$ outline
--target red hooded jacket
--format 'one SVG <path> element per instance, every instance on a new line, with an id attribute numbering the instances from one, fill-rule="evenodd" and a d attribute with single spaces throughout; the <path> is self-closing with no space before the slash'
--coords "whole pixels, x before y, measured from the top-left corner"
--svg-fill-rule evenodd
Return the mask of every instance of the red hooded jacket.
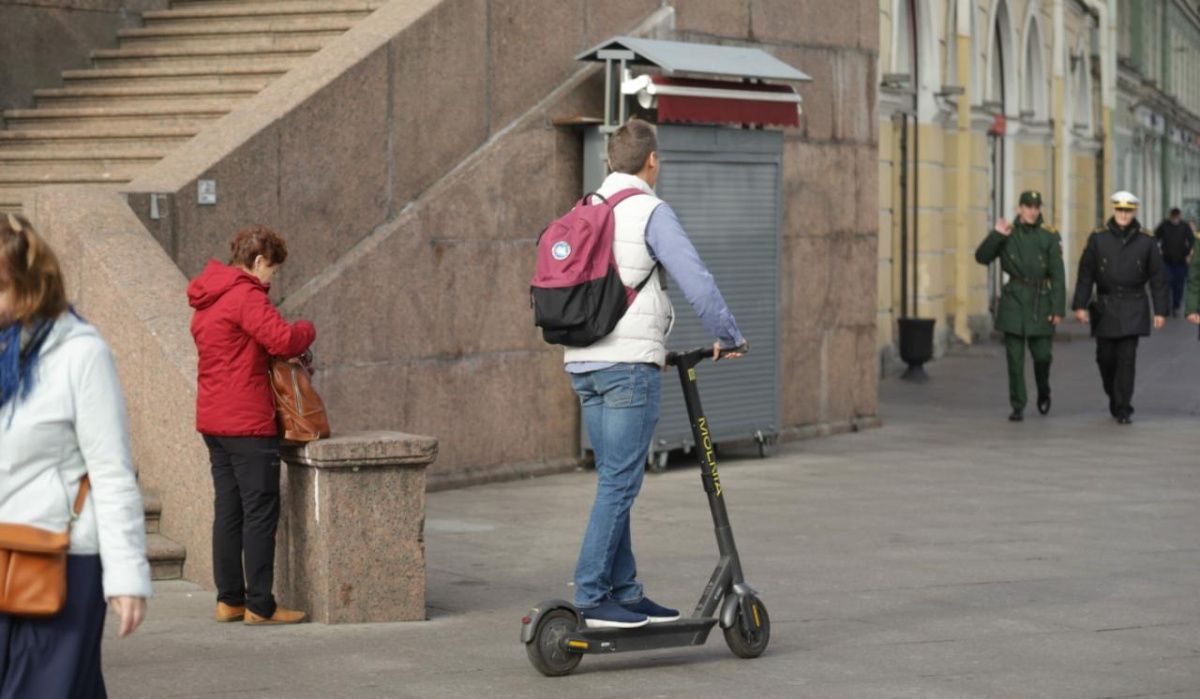
<path id="1" fill-rule="evenodd" d="M 272 392 L 269 383 L 268 361 L 271 356 L 290 358 L 302 354 L 315 339 L 315 327 L 308 321 L 286 322 L 270 301 L 267 287 L 251 274 L 211 259 L 204 271 L 190 283 L 188 289 L 189 304 L 195 309 L 191 329 L 199 354 L 196 428 L 202 435 L 275 437 L 278 433 Z"/>

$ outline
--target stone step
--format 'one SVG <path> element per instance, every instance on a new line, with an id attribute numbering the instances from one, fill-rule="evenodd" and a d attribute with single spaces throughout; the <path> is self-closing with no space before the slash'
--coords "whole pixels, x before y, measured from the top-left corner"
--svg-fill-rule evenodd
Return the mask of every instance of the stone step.
<path id="1" fill-rule="evenodd" d="M 147 491 L 143 491 L 142 495 L 145 517 L 145 526 L 147 534 L 155 534 L 159 533 L 162 507 L 161 501 L 156 494 Z"/>
<path id="2" fill-rule="evenodd" d="M 350 2 L 334 4 L 323 3 L 318 5 L 310 2 L 263 2 L 251 4 L 241 4 L 204 8 L 175 9 L 143 12 L 142 17 L 145 28 L 168 28 L 201 26 L 216 21 L 226 24 L 240 24 L 268 20 L 276 22 L 298 22 L 304 19 L 362 19 L 381 6 L 383 2 Z"/>
<path id="3" fill-rule="evenodd" d="M 48 173 L 39 175 L 15 173 L 11 173 L 6 170 L 0 173 L 0 188 L 11 190 L 27 190 L 49 185 L 74 184 L 123 184 L 132 180 L 134 173 L 130 172 L 116 171 L 104 173 L 86 173 L 77 169 L 62 172 Z"/>
<path id="4" fill-rule="evenodd" d="M 241 101 L 261 91 L 253 87 L 244 87 L 128 86 L 124 87 L 72 87 L 34 90 L 37 108 L 51 109 L 81 107 L 124 107 L 129 108 L 187 102 L 191 100 L 220 100 Z"/>
<path id="5" fill-rule="evenodd" d="M 215 68 L 203 65 L 191 67 L 141 68 L 69 70 L 62 72 L 64 86 L 69 87 L 181 87 L 196 88 L 219 87 L 247 87 L 260 90 L 287 71 L 293 61 L 280 61 L 276 63 L 233 66 L 221 68 Z"/>
<path id="6" fill-rule="evenodd" d="M 203 9 L 210 9 L 255 6 L 265 4 L 264 0 L 171 0 L 171 10 L 180 10 L 189 11 Z M 362 0 L 288 0 L 288 4 L 305 5 L 315 8 L 324 8 L 350 4 L 361 4 Z"/>
<path id="7" fill-rule="evenodd" d="M 180 544 L 158 533 L 152 533 L 146 535 L 146 551 L 151 570 L 151 576 L 153 580 L 172 580 L 182 578 L 183 566 L 186 556 L 186 549 Z"/>
<path id="8" fill-rule="evenodd" d="M 132 151 L 112 153 L 96 152 L 78 152 L 44 149 L 34 151 L 0 150 L 0 172 L 15 177 L 21 176 L 33 181 L 49 175 L 105 175 L 122 180 L 131 179 L 133 175 L 161 160 L 166 152 Z"/>
<path id="9" fill-rule="evenodd" d="M 160 28 L 148 27 L 117 30 L 120 48 L 172 47 L 177 48 L 197 48 L 206 47 L 219 48 L 240 46 L 249 42 L 264 48 L 285 47 L 315 40 L 326 42 L 343 34 L 357 23 L 354 19 L 337 18 L 327 19 L 302 17 L 299 23 L 293 23 L 287 20 L 261 20 L 243 23 L 212 22 L 193 26 Z"/>
<path id="10" fill-rule="evenodd" d="M 252 42 L 230 47 L 208 48 L 138 48 L 102 49 L 94 50 L 91 55 L 94 66 L 103 69 L 136 68 L 218 68 L 241 67 L 258 64 L 276 64 L 281 61 L 293 63 L 314 53 L 324 46 L 325 41 L 310 39 L 290 43 L 286 46 L 268 45 Z"/>
<path id="11" fill-rule="evenodd" d="M 233 109 L 235 102 L 228 100 L 127 108 L 123 107 L 98 107 L 21 110 L 7 110 L 2 113 L 9 130 L 69 129 L 90 126 L 114 126 L 118 125 L 198 127 L 223 116 Z"/>
<path id="12" fill-rule="evenodd" d="M 42 150 L 75 150 L 98 148 L 111 151 L 122 149 L 139 150 L 151 148 L 167 149 L 183 144 L 198 133 L 199 127 L 147 127 L 133 126 L 122 128 L 96 126 L 76 129 L 22 130 L 0 131 L 0 154 L 8 149 L 25 150 L 36 148 Z"/>
<path id="13" fill-rule="evenodd" d="M 30 191 L 41 186 L 63 184 L 85 184 L 91 186 L 105 186 L 115 192 L 127 182 L 116 181 L 110 178 L 74 175 L 51 177 L 32 182 L 16 177 L 11 178 L 4 173 L 0 173 L 0 207 L 7 211 L 21 211 L 23 202 L 28 198 Z"/>
<path id="14" fill-rule="evenodd" d="M 143 492 L 142 496 L 145 516 L 146 543 L 147 555 L 151 568 L 151 576 L 153 580 L 172 580 L 181 578 L 183 564 L 186 558 L 186 549 L 180 544 L 161 534 L 160 527 L 162 505 L 157 495 L 151 492 Z"/>

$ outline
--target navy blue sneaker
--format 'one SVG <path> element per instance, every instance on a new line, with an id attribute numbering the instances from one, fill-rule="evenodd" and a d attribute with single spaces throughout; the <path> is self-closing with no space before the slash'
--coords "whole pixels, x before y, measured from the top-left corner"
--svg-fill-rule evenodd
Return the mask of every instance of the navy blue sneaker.
<path id="1" fill-rule="evenodd" d="M 582 618 L 588 628 L 637 628 L 647 625 L 651 620 L 644 614 L 632 611 L 610 600 L 604 600 L 597 607 L 579 610 Z"/>
<path id="2" fill-rule="evenodd" d="M 624 609 L 634 613 L 645 615 L 651 623 L 671 622 L 680 619 L 680 611 L 668 608 L 658 604 L 645 597 L 636 604 L 622 605 Z"/>

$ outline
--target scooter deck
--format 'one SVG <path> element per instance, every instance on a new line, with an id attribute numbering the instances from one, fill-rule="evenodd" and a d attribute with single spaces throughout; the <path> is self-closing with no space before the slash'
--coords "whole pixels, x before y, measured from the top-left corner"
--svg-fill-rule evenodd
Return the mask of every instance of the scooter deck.
<path id="1" fill-rule="evenodd" d="M 718 623 L 716 618 L 682 618 L 672 622 L 652 623 L 635 629 L 603 628 L 578 628 L 562 639 L 567 651 L 575 653 L 608 653 L 705 644 L 711 629 Z"/>

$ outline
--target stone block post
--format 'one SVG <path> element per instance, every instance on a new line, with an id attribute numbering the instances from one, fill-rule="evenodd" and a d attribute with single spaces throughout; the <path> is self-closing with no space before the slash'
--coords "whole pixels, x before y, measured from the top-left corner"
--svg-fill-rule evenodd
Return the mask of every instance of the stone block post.
<path id="1" fill-rule="evenodd" d="M 309 612 L 313 621 L 330 624 L 425 620 L 425 578 L 424 537 L 425 469 L 437 456 L 436 438 L 382 431 L 345 434 L 282 450 L 286 466 L 277 561 L 276 587 L 282 604 Z"/>

